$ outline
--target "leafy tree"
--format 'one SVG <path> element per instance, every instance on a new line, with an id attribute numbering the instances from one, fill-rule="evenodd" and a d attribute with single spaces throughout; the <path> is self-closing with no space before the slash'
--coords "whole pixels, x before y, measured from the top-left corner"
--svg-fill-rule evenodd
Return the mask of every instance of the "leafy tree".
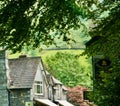
<path id="1" fill-rule="evenodd" d="M 47 57 L 46 60 L 48 69 L 50 73 L 58 79 L 64 84 L 71 87 L 78 85 L 82 85 L 86 86 L 91 87 L 91 70 L 90 70 L 87 68 L 86 68 L 79 63 L 78 59 L 75 54 L 66 53 L 58 52 L 56 54 L 50 57 Z"/>
<path id="2" fill-rule="evenodd" d="M 112 62 L 112 68 L 109 77 L 107 77 L 103 76 L 104 82 L 98 90 L 96 94 L 100 95 L 98 97 L 97 95 L 95 100 L 99 105 L 104 106 L 111 106 L 115 105 L 118 106 L 120 103 L 119 88 L 120 88 L 119 84 L 120 68 L 120 42 L 119 44 L 120 36 L 120 0 L 55 0 L 1 0 L 0 3 L 0 46 L 4 46 L 5 49 L 11 49 L 14 51 L 21 50 L 23 45 L 27 45 L 27 46 L 32 44 L 32 47 L 38 47 L 42 44 L 48 45 L 49 44 L 53 43 L 55 37 L 63 37 L 63 41 L 67 41 L 70 40 L 65 34 L 69 32 L 69 29 L 73 28 L 77 28 L 81 26 L 80 16 L 85 16 L 89 17 L 92 21 L 93 23 L 93 27 L 90 31 L 90 35 L 93 39 L 92 42 L 87 43 L 86 55 L 87 53 L 89 57 L 90 56 L 93 56 L 101 52 L 102 52 L 102 54 L 109 57 Z"/>
<path id="3" fill-rule="evenodd" d="M 58 38 L 62 37 L 63 39 L 63 41 L 67 41 L 71 40 L 66 35 L 66 33 L 69 33 L 69 29 L 74 28 L 79 28 L 82 24 L 80 18 L 81 17 L 85 17 L 87 13 L 85 12 L 87 11 L 83 11 L 83 7 L 81 3 L 81 6 L 80 6 L 77 1 L 71 0 L 23 0 L 4 0 L 0 1 L 0 46 L 2 46 L 6 49 L 10 49 L 14 51 L 14 52 L 19 51 L 21 50 L 24 45 L 29 46 L 32 48 L 40 47 L 42 45 L 49 45 L 53 43 L 54 43 L 54 39 L 57 37 Z"/>
<path id="4" fill-rule="evenodd" d="M 94 6 L 97 6 L 93 12 L 92 21 L 94 24 L 93 28 L 90 31 L 91 40 L 90 41 L 86 43 L 87 49 L 86 47 L 86 52 L 88 55 L 89 56 L 94 56 L 99 54 L 100 53 L 104 55 L 105 57 L 109 57 L 109 58 L 111 61 L 111 66 L 113 66 L 109 69 L 109 73 L 106 73 L 102 71 L 100 74 L 102 82 L 101 83 L 96 82 L 94 86 L 95 88 L 95 89 L 91 95 L 91 97 L 95 102 L 97 104 L 100 106 L 119 106 L 120 102 L 120 95 L 119 91 L 120 87 L 119 85 L 120 69 L 120 42 L 119 44 L 120 36 L 120 0 L 104 0 Z"/>

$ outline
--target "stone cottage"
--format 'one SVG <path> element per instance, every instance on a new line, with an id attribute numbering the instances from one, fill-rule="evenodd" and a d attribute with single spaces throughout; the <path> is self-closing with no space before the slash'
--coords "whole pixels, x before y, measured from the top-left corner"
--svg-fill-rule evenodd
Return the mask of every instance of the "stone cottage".
<path id="1" fill-rule="evenodd" d="M 39 57 L 28 57 L 24 55 L 20 56 L 19 58 L 11 59 L 8 60 L 6 57 L 6 54 L 4 50 L 0 51 L 0 104 L 1 104 L 0 106 L 74 106 L 68 102 L 67 103 L 66 96 L 67 90 L 63 85 L 63 84 L 48 73 L 45 69 L 43 65 L 42 59 Z"/>

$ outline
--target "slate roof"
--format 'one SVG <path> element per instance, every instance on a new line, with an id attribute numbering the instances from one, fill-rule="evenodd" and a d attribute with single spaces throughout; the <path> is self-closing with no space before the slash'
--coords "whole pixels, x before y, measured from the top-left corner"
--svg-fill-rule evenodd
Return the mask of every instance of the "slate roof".
<path id="1" fill-rule="evenodd" d="M 53 85 L 54 84 L 58 84 L 62 85 L 62 82 L 61 82 L 50 74 L 47 70 L 46 73 L 46 74 L 48 78 L 47 80 L 50 82 L 50 78 L 48 77 L 51 77 Z"/>
<path id="2" fill-rule="evenodd" d="M 41 61 L 40 57 L 20 57 L 22 58 L 13 59 L 9 59 L 8 63 L 9 61 L 10 74 L 9 72 L 11 80 L 12 84 L 13 85 L 9 87 L 10 89 L 14 88 L 12 89 L 17 88 L 32 88 L 33 83 L 34 81 L 35 75 L 37 71 L 38 66 Z"/>
<path id="3" fill-rule="evenodd" d="M 62 82 L 61 82 L 55 78 L 53 77 L 52 76 L 54 84 L 58 84 L 62 85 Z"/>

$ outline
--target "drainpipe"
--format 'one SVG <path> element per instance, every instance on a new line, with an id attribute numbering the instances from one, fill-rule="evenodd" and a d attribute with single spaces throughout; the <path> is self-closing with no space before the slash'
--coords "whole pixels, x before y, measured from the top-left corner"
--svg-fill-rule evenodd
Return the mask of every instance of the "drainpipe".
<path id="1" fill-rule="evenodd" d="M 7 88 L 8 94 L 8 106 L 11 106 L 10 101 L 10 92 Z"/>
<path id="2" fill-rule="evenodd" d="M 55 102 L 54 93 L 55 95 L 54 86 L 53 84 L 52 88 L 53 98 L 53 102 Z"/>

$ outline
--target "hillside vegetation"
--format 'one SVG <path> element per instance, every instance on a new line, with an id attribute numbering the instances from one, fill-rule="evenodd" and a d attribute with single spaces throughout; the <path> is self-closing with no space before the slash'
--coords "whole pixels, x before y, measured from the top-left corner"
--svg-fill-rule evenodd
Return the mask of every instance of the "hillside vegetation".
<path id="1" fill-rule="evenodd" d="M 42 59 L 45 66 L 50 73 L 55 77 L 61 81 L 64 85 L 72 87 L 79 85 L 86 86 L 90 88 L 92 84 L 92 74 L 91 61 L 90 57 L 89 59 L 85 56 L 80 56 L 80 54 L 82 54 L 84 50 L 72 50 L 68 49 L 70 50 L 44 50 L 40 52 L 36 51 L 35 53 L 34 51 L 34 56 L 40 56 Z M 19 54 L 15 54 L 9 55 L 9 58 L 15 58 L 20 57 L 18 56 L 22 54 L 20 52 Z M 33 54 L 31 55 L 29 54 L 28 56 L 33 56 Z"/>

